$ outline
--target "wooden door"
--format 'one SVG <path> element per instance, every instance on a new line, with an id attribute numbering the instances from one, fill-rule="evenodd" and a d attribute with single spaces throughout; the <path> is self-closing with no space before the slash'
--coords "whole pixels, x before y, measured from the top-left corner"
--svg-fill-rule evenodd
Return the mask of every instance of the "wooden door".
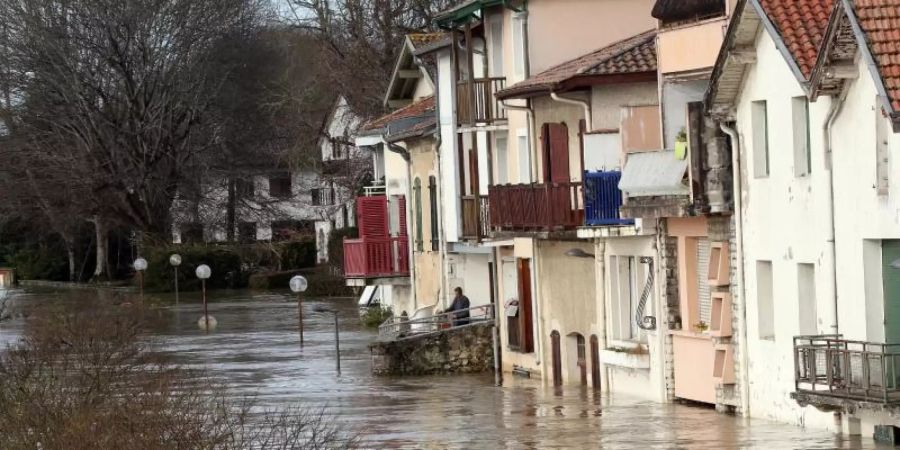
<path id="1" fill-rule="evenodd" d="M 577 362 L 577 366 L 579 367 L 581 383 L 583 385 L 587 385 L 588 381 L 587 372 L 586 344 L 584 336 L 578 333 L 576 336 Z"/>
<path id="2" fill-rule="evenodd" d="M 558 331 L 555 330 L 551 332 L 552 371 L 553 384 L 556 388 L 562 385 L 562 367 L 560 341 L 560 335 Z"/>
<path id="3" fill-rule="evenodd" d="M 530 353 L 534 351 L 532 296 L 530 259 L 521 258 L 517 260 L 518 282 L 519 304 L 519 327 L 521 351 L 524 353 Z"/>
<path id="4" fill-rule="evenodd" d="M 591 366 L 592 384 L 595 389 L 600 389 L 601 385 L 600 369 L 599 346 L 599 342 L 596 335 L 592 335 L 590 339 L 591 353 Z"/>
<path id="5" fill-rule="evenodd" d="M 545 123 L 542 128 L 542 140 L 543 166 L 544 182 L 561 183 L 565 183 L 570 181 L 568 131 L 567 126 L 563 123 Z"/>
<path id="6" fill-rule="evenodd" d="M 884 331 L 885 343 L 890 344 L 900 344 L 900 269 L 892 267 L 892 263 L 900 259 L 900 240 L 884 240 L 882 243 L 882 274 L 884 298 Z"/>

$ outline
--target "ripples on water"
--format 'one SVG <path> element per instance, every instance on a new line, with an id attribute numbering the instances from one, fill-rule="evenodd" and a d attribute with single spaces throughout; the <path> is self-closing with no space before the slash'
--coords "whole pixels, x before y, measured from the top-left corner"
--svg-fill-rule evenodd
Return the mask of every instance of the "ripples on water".
<path id="1" fill-rule="evenodd" d="M 589 389 L 573 388 L 560 391 L 545 388 L 538 382 L 507 377 L 506 386 L 496 388 L 493 376 L 371 378 L 367 345 L 376 334 L 361 327 L 353 299 L 308 299 L 304 301 L 305 347 L 299 345 L 296 302 L 287 294 L 263 294 L 244 292 L 214 292 L 209 310 L 218 319 L 218 329 L 206 335 L 196 325 L 203 311 L 195 294 L 182 294 L 182 304 L 153 310 L 151 333 L 162 352 L 170 352 L 183 367 L 201 368 L 227 382 L 235 395 L 254 395 L 262 408 L 302 404 L 325 408 L 340 421 L 362 431 L 368 447 L 418 449 L 560 449 L 567 448 L 642 449 L 794 449 L 875 448 L 870 439 L 844 440 L 831 434 L 719 414 L 711 409 L 671 404 L 663 405 L 631 398 L 599 396 Z M 0 342 L 13 342 L 22 331 L 23 318 L 32 305 L 53 301 L 75 301 L 86 293 L 17 292 L 15 298 L 17 318 L 0 326 Z M 315 310 L 323 307 L 336 310 L 340 319 L 342 374 L 338 376 L 335 369 L 333 315 Z"/>

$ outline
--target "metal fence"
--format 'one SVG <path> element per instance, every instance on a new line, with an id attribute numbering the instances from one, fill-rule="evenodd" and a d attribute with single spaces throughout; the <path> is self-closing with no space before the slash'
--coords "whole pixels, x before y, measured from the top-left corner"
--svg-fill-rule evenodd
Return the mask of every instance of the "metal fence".
<path id="1" fill-rule="evenodd" d="M 447 313 L 443 313 L 421 318 L 406 319 L 399 317 L 392 317 L 379 326 L 379 338 L 383 340 L 391 340 L 436 333 L 474 324 L 494 321 L 494 308 L 493 304 L 489 304 Z M 468 312 L 468 317 L 460 317 Z"/>
<path id="2" fill-rule="evenodd" d="M 794 337 L 795 389 L 798 393 L 815 394 L 887 404 L 900 402 L 900 344 L 888 344 L 849 340 L 843 339 L 841 335 L 817 335 Z"/>

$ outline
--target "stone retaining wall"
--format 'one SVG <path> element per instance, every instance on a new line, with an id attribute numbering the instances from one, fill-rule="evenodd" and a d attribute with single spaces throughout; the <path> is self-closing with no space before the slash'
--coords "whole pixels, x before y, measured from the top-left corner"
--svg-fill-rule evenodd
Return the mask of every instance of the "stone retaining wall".
<path id="1" fill-rule="evenodd" d="M 493 323 L 480 323 L 428 335 L 407 338 L 388 342 L 377 342 L 369 345 L 373 363 L 372 370 L 375 375 L 416 375 L 477 373 L 493 371 Z"/>

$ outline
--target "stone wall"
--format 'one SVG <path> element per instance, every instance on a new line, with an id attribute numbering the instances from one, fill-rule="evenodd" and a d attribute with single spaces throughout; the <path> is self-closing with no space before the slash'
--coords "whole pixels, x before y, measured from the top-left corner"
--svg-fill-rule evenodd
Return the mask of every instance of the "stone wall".
<path id="1" fill-rule="evenodd" d="M 372 358 L 372 370 L 374 375 L 418 375 L 472 373 L 478 373 L 492 371 L 494 363 L 493 346 L 493 323 L 480 323 L 428 335 L 408 338 L 386 342 L 377 342 L 369 345 Z"/>

